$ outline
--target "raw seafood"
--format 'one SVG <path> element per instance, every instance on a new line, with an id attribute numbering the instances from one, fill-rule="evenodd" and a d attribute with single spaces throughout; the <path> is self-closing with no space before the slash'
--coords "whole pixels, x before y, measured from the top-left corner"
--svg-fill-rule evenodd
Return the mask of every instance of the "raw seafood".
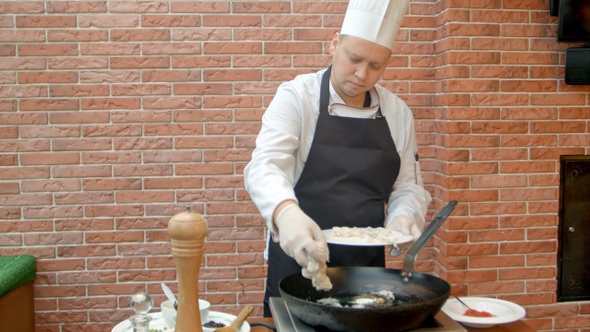
<path id="1" fill-rule="evenodd" d="M 320 252 L 324 259 L 320 262 L 318 262 L 312 257 L 308 255 L 309 262 L 306 268 L 302 268 L 302 275 L 306 278 L 312 280 L 312 284 L 316 290 L 320 290 L 325 291 L 332 289 L 332 284 L 329 278 L 326 274 L 327 266 L 326 262 L 329 258 L 329 250 L 326 243 L 316 242 Z"/>
<path id="2" fill-rule="evenodd" d="M 395 295 L 390 291 L 382 290 L 384 291 L 374 292 L 366 294 L 351 296 L 344 295 L 344 296 L 322 298 L 317 301 L 318 303 L 337 307 L 366 308 L 380 308 L 394 305 Z"/>
<path id="3" fill-rule="evenodd" d="M 397 237 L 398 233 L 390 229 L 382 227 L 378 227 L 374 228 L 372 227 L 361 228 L 355 227 L 333 227 L 332 232 L 332 236 L 335 238 L 352 238 L 350 237 L 360 238 L 363 242 L 368 243 L 390 243 L 397 247 Z"/>

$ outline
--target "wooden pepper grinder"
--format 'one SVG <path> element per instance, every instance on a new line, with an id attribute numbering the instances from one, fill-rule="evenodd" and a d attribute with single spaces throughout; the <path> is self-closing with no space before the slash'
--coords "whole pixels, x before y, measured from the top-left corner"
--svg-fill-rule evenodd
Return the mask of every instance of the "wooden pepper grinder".
<path id="1" fill-rule="evenodd" d="M 204 240 L 207 233 L 207 226 L 205 220 L 200 214 L 191 211 L 188 205 L 187 210 L 173 216 L 170 220 L 168 226 L 168 233 L 171 237 L 172 251 L 177 271 L 178 283 L 178 305 L 175 329 L 178 332 L 202 332 L 202 325 L 199 312 L 198 295 L 198 277 L 204 249 Z"/>

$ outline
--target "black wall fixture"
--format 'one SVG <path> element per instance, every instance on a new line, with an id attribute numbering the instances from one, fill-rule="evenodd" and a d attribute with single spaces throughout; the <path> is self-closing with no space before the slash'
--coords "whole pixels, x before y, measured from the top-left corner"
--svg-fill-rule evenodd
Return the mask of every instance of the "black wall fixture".
<path id="1" fill-rule="evenodd" d="M 590 48 L 586 47 L 582 47 L 580 48 L 568 48 L 566 51 L 565 76 L 565 83 L 569 85 L 590 85 Z"/>
<path id="2" fill-rule="evenodd" d="M 557 298 L 558 302 L 573 301 L 583 301 L 590 300 L 590 251 L 588 251 L 590 244 L 590 195 L 590 155 L 571 155 L 567 156 L 560 156 L 560 188 L 559 211 L 558 242 L 558 249 Z"/>
<path id="3" fill-rule="evenodd" d="M 558 16 L 559 2 L 559 0 L 550 0 L 550 15 L 553 16 Z"/>

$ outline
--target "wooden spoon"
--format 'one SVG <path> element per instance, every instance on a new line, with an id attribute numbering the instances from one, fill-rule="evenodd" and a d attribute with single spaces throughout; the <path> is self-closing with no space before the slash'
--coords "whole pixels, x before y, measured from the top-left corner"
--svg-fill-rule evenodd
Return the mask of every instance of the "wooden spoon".
<path id="1" fill-rule="evenodd" d="M 238 327 L 241 325 L 254 309 L 252 306 L 246 306 L 239 314 L 230 326 L 218 328 L 213 331 L 216 332 L 236 332 L 238 331 Z"/>

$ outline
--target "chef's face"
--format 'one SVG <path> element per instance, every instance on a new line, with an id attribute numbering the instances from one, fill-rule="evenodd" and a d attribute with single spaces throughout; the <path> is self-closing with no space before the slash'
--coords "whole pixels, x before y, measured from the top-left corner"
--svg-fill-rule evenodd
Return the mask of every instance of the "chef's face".
<path id="1" fill-rule="evenodd" d="M 333 55 L 331 81 L 336 91 L 344 100 L 347 104 L 357 107 L 361 107 L 364 101 L 364 96 L 365 92 L 373 88 L 379 79 L 386 67 L 391 55 L 391 50 L 385 47 L 351 35 L 340 35 L 337 33 L 334 37 L 330 46 L 330 51 Z"/>

